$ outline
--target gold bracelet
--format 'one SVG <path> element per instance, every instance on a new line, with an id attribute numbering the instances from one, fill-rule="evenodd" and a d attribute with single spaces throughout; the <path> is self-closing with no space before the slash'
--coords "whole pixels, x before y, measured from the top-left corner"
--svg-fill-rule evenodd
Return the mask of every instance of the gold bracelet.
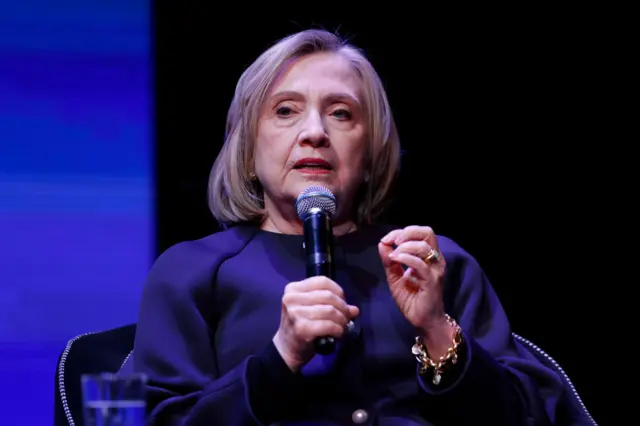
<path id="1" fill-rule="evenodd" d="M 430 369 L 434 370 L 432 382 L 436 385 L 440 384 L 442 372 L 447 369 L 449 363 L 456 364 L 458 359 L 458 355 L 457 351 L 462 342 L 462 329 L 453 318 L 445 313 L 446 320 L 455 331 L 454 337 L 451 345 L 443 356 L 439 358 L 437 363 L 430 357 L 424 344 L 420 336 L 416 337 L 416 341 L 412 348 L 412 352 L 416 359 L 420 365 L 420 374 L 424 374 Z"/>

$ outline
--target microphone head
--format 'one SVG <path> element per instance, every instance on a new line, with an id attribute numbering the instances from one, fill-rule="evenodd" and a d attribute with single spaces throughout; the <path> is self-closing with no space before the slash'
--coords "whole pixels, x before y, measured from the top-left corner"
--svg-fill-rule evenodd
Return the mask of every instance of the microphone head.
<path id="1" fill-rule="evenodd" d="M 303 191 L 299 195 L 296 202 L 296 207 L 299 218 L 304 221 L 309 213 L 316 209 L 333 216 L 337 209 L 336 199 L 333 193 L 328 189 L 319 185 L 313 185 L 308 187 Z"/>

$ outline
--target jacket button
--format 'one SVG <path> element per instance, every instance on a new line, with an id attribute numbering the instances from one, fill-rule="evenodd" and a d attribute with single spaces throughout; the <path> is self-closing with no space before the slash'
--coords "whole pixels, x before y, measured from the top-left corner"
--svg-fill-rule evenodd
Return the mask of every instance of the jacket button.
<path id="1" fill-rule="evenodd" d="M 359 410 L 354 411 L 352 415 L 352 419 L 354 423 L 358 424 L 362 424 L 366 422 L 368 419 L 368 412 L 362 409 L 357 409 Z"/>

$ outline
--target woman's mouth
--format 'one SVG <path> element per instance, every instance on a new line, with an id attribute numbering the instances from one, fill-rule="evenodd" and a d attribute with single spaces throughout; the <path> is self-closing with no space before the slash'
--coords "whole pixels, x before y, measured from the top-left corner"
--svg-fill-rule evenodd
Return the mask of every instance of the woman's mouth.
<path id="1" fill-rule="evenodd" d="M 322 159 L 316 158 L 304 158 L 297 161 L 294 166 L 294 169 L 301 171 L 302 173 L 317 174 L 324 174 L 329 173 L 332 169 L 331 164 L 326 161 Z"/>

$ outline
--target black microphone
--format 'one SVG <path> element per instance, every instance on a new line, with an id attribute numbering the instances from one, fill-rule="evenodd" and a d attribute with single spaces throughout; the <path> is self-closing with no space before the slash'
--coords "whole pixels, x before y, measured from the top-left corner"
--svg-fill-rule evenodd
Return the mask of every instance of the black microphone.
<path id="1" fill-rule="evenodd" d="M 313 185 L 302 191 L 296 202 L 296 210 L 303 223 L 304 237 L 304 245 L 306 256 L 306 277 L 323 276 L 333 279 L 335 275 L 332 218 L 336 211 L 336 199 L 332 192 L 323 186 Z M 335 339 L 330 336 L 317 338 L 314 343 L 316 352 L 322 355 L 327 355 L 333 352 L 335 348 Z"/>

